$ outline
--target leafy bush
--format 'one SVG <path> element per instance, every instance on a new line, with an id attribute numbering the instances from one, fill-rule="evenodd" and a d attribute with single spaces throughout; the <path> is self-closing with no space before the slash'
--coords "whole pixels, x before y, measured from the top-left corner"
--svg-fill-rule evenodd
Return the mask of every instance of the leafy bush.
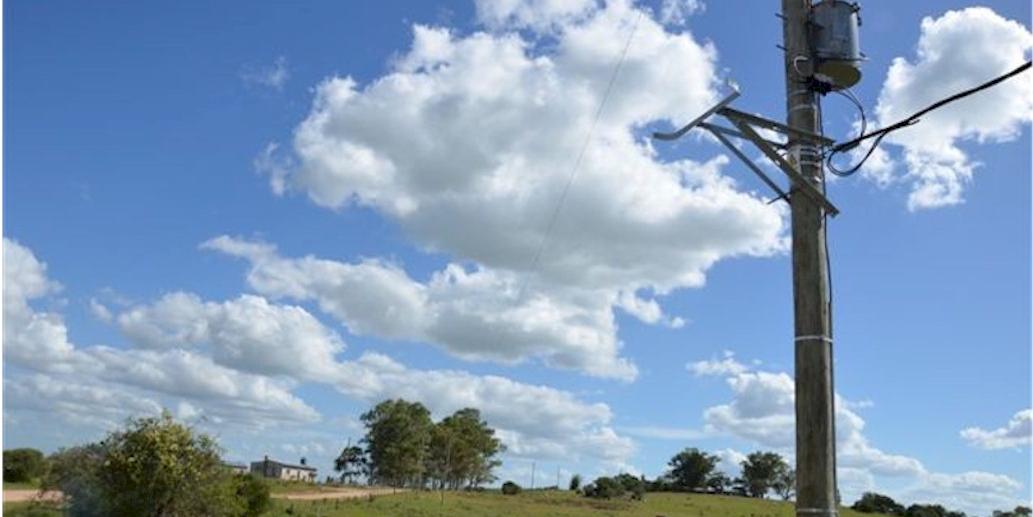
<path id="1" fill-rule="evenodd" d="M 28 482 L 37 479 L 45 473 L 46 464 L 43 453 L 38 450 L 29 448 L 19 448 L 21 449 L 3 450 L 3 479 L 7 482 Z"/>
<path id="2" fill-rule="evenodd" d="M 242 517 L 257 517 L 270 510 L 272 506 L 269 483 L 260 478 L 251 474 L 236 475 L 236 494 L 243 504 L 243 510 Z"/>
<path id="3" fill-rule="evenodd" d="M 44 480 L 44 488 L 60 490 L 70 497 L 69 514 L 75 516 L 112 515 L 158 515 L 170 517 L 200 515 L 254 515 L 249 512 L 251 501 L 260 501 L 260 488 L 241 483 L 221 465 L 218 447 L 211 438 L 174 421 L 169 413 L 164 413 L 161 417 L 130 420 L 126 430 L 113 432 L 100 442 L 63 450 L 51 457 L 52 468 Z"/>
<path id="4" fill-rule="evenodd" d="M 519 494 L 522 490 L 519 485 L 512 481 L 507 481 L 501 485 L 501 489 L 502 493 L 506 495 L 515 495 Z"/>
<path id="5" fill-rule="evenodd" d="M 594 483 L 585 486 L 583 491 L 585 496 L 589 497 L 605 499 L 618 498 L 623 496 L 625 492 L 625 488 L 617 479 L 608 477 L 601 477 L 596 479 Z"/>

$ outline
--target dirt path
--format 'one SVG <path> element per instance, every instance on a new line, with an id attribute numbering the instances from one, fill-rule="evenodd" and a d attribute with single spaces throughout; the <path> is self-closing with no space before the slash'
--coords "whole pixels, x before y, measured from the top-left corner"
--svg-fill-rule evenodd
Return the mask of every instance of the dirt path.
<path id="1" fill-rule="evenodd" d="M 387 488 L 337 488 L 314 492 L 274 493 L 271 497 L 290 500 L 352 499 L 372 496 L 387 495 L 404 491 Z M 29 489 L 9 489 L 3 491 L 3 502 L 26 502 L 35 500 L 52 501 L 61 500 L 62 494 L 56 491 L 41 493 L 37 490 Z"/>
<path id="2" fill-rule="evenodd" d="M 388 488 L 337 488 L 314 492 L 278 493 L 272 495 L 271 497 L 290 500 L 310 500 L 333 499 L 348 499 L 363 498 L 369 496 L 377 496 L 403 492 L 405 490 L 396 490 Z"/>
<path id="3" fill-rule="evenodd" d="M 62 494 L 57 491 L 53 491 L 42 493 L 40 491 L 32 489 L 7 489 L 3 491 L 3 502 L 26 502 L 35 500 L 52 501 L 56 501 L 62 499 Z"/>

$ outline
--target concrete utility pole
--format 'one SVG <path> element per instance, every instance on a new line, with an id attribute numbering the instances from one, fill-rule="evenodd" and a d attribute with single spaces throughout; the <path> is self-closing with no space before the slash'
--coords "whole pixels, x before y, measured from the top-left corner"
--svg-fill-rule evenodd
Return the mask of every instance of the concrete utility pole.
<path id="1" fill-rule="evenodd" d="M 825 236 L 825 215 L 821 206 L 808 196 L 795 194 L 791 199 L 795 350 L 796 468 L 796 517 L 836 516 L 836 476 L 831 319 L 829 308 L 828 276 Z M 808 85 L 807 71 L 814 66 L 808 43 L 808 18 L 812 0 L 782 0 L 784 28 L 785 68 L 787 103 L 787 124 L 792 128 L 820 134 L 818 96 Z M 790 149 L 802 175 L 818 189 L 823 190 L 822 161 L 820 151 L 814 143 L 789 136 Z"/>

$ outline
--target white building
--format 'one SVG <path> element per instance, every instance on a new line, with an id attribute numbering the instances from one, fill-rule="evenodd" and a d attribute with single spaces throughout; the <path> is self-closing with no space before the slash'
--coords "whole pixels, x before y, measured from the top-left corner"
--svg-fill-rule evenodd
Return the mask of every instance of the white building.
<path id="1" fill-rule="evenodd" d="M 268 478 L 293 481 L 315 482 L 317 477 L 317 469 L 304 464 L 304 458 L 302 464 L 298 465 L 285 463 L 269 459 L 267 455 L 263 460 L 251 463 L 250 469 L 252 473 Z"/>

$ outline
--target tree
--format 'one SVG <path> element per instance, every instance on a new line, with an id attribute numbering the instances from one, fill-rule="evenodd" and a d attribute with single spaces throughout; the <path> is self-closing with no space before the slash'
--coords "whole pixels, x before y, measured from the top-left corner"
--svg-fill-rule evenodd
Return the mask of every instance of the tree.
<path id="1" fill-rule="evenodd" d="M 880 513 L 894 515 L 904 515 L 905 507 L 888 496 L 882 494 L 871 492 L 866 492 L 850 507 L 854 510 L 864 513 Z"/>
<path id="2" fill-rule="evenodd" d="M 569 489 L 570 490 L 575 492 L 579 490 L 581 483 L 581 478 L 580 474 L 575 474 L 570 478 Z"/>
<path id="3" fill-rule="evenodd" d="M 742 461 L 742 477 L 746 485 L 747 490 L 750 496 L 763 498 L 770 489 L 774 488 L 777 479 L 781 478 L 790 467 L 781 456 L 773 452 L 762 452 L 758 451 L 748 455 L 746 460 Z"/>
<path id="4" fill-rule="evenodd" d="M 481 420 L 479 411 L 472 408 L 464 408 L 445 418 L 432 429 L 427 462 L 427 467 L 431 476 L 438 480 L 439 486 L 455 489 L 465 486 L 475 488 L 480 485 L 494 480 L 493 469 L 501 463 L 495 458 L 503 449 L 501 442 L 494 436 L 495 431 Z"/>
<path id="5" fill-rule="evenodd" d="M 718 461 L 719 457 L 700 451 L 695 448 L 687 448 L 673 456 L 667 465 L 671 467 L 669 474 L 675 490 L 685 490 L 702 489 L 707 485 L 707 481 Z"/>
<path id="6" fill-rule="evenodd" d="M 367 429 L 367 433 L 363 440 L 367 447 L 371 479 L 394 486 L 407 486 L 420 487 L 424 485 L 425 461 L 433 427 L 429 411 L 420 403 L 412 403 L 399 399 L 383 401 L 360 417 Z"/>
<path id="7" fill-rule="evenodd" d="M 349 483 L 352 479 L 360 476 L 366 472 L 367 466 L 367 459 L 365 453 L 361 447 L 357 446 L 348 446 L 343 449 L 339 455 L 334 461 L 334 471 L 340 473 L 340 479 L 342 483 Z"/>
<path id="8" fill-rule="evenodd" d="M 43 453 L 38 450 L 30 448 L 18 448 L 20 449 L 3 450 L 3 479 L 7 482 L 29 482 L 38 479 L 45 473 L 46 463 Z"/>
<path id="9" fill-rule="evenodd" d="M 143 515 L 159 517 L 172 517 L 196 515 L 247 515 L 247 505 L 237 491 L 238 486 L 232 474 L 221 465 L 218 445 L 210 438 L 174 421 L 169 413 L 165 412 L 159 417 L 132 419 L 128 422 L 127 429 L 113 432 L 100 442 L 61 451 L 52 457 L 53 466 L 44 484 L 45 488 L 57 488 L 70 497 L 69 514 L 77 516 L 98 515 Z"/>
<path id="10" fill-rule="evenodd" d="M 772 488 L 785 502 L 795 495 L 796 474 L 794 469 L 787 467 L 776 474 Z"/>

